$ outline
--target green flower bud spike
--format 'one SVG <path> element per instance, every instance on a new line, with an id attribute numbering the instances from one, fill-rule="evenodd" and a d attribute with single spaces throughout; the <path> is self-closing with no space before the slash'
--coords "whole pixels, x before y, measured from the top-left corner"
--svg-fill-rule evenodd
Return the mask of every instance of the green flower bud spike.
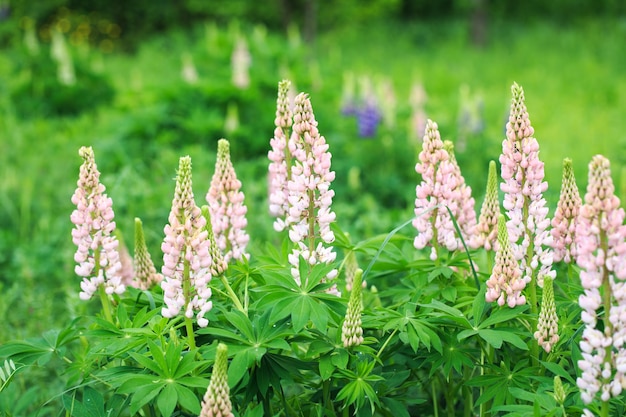
<path id="1" fill-rule="evenodd" d="M 342 340 L 344 347 L 347 347 L 359 345 L 363 342 L 363 332 L 361 318 L 363 308 L 362 293 L 362 281 L 363 269 L 357 269 L 352 283 L 352 287 L 348 307 L 342 329 Z"/>

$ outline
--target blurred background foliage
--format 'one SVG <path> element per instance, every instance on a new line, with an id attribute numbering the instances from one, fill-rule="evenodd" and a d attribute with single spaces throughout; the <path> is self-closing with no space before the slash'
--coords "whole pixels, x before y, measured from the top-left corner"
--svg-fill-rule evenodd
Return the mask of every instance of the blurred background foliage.
<path id="1" fill-rule="evenodd" d="M 194 187 L 199 205 L 204 199 L 213 171 L 217 139 L 230 139 L 232 158 L 246 194 L 253 247 L 277 240 L 267 214 L 266 155 L 273 132 L 277 82 L 289 77 L 297 90 L 310 93 L 320 131 L 329 142 L 336 174 L 334 207 L 340 224 L 356 240 L 388 231 L 411 216 L 418 176 L 414 169 L 420 147 L 420 129 L 427 116 L 438 122 L 443 139 L 453 139 L 460 165 L 479 205 L 482 201 L 489 160 L 499 158 L 510 99 L 510 86 L 514 80 L 523 85 L 550 187 L 546 195 L 553 208 L 559 196 L 562 158 L 572 157 L 581 191 L 586 183 L 586 164 L 594 154 L 603 153 L 613 161 L 615 183 L 624 189 L 626 86 L 626 3 L 618 0 L 452 0 L 222 1 L 0 0 L 0 219 L 0 341 L 36 335 L 91 307 L 77 300 L 78 280 L 74 274 L 69 215 L 80 162 L 77 152 L 81 145 L 92 145 L 108 193 L 113 199 L 117 223 L 132 251 L 133 217 L 142 218 L 152 256 L 160 265 L 162 233 L 173 194 L 175 171 L 179 156 L 191 154 L 194 166 Z M 235 78 L 233 61 L 243 64 L 242 79 Z"/>

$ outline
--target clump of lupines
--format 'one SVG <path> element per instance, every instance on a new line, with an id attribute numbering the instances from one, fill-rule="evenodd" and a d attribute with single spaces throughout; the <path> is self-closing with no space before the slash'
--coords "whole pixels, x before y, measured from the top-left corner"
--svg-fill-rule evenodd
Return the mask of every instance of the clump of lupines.
<path id="1" fill-rule="evenodd" d="M 538 159 L 539 147 L 537 140 L 533 137 L 534 131 L 531 125 L 525 103 L 523 89 L 515 82 L 512 87 L 512 102 L 508 122 L 506 126 L 506 138 L 503 142 L 500 158 L 502 169 L 501 174 L 504 181 L 500 186 L 505 195 L 503 205 L 509 218 L 507 225 L 514 255 L 520 265 L 524 282 L 531 283 L 531 294 L 536 284 L 542 287 L 544 277 L 548 276 L 554 279 L 557 274 L 552 269 L 553 256 L 551 248 L 552 238 L 548 229 L 551 220 L 547 217 L 548 209 L 543 193 L 547 190 L 547 182 L 543 181 L 544 177 L 544 164 Z M 533 312 L 537 309 L 535 297 L 531 295 Z"/>
<path id="2" fill-rule="evenodd" d="M 454 144 L 450 141 L 445 140 L 444 143 L 444 149 L 448 152 L 453 169 L 450 175 L 454 178 L 450 180 L 452 191 L 448 206 L 452 212 L 462 233 L 463 240 L 470 241 L 477 224 L 475 209 L 475 201 L 472 195 L 472 190 L 466 183 L 456 159 L 454 151 Z M 459 246 L 463 245 L 459 241 Z"/>
<path id="3" fill-rule="evenodd" d="M 232 410 L 232 404 L 229 396 L 230 394 L 228 383 L 228 358 L 227 354 L 228 350 L 227 346 L 220 342 L 217 347 L 215 361 L 207 390 L 203 398 L 201 412 L 199 417 L 234 417 Z"/>
<path id="4" fill-rule="evenodd" d="M 576 257 L 576 246 L 575 237 L 576 221 L 582 202 L 575 179 L 571 159 L 567 158 L 563 162 L 563 173 L 561 190 L 559 199 L 555 214 L 551 222 L 552 228 L 551 232 L 553 240 L 554 257 L 554 261 L 563 261 L 567 263 L 575 261 Z"/>
<path id="5" fill-rule="evenodd" d="M 162 247 L 164 263 L 162 270 L 164 278 L 161 283 L 165 305 L 162 310 L 162 316 L 170 318 L 179 314 L 181 310 L 187 319 L 191 319 L 196 311 L 197 324 L 201 327 L 206 327 L 209 321 L 203 316 L 212 308 L 210 282 L 212 260 L 210 254 L 210 243 L 206 229 L 206 219 L 202 216 L 201 209 L 195 204 L 192 186 L 191 159 L 188 155 L 180 158 L 176 181 L 176 187 L 168 224 L 164 227 L 165 237 Z"/>
<path id="6" fill-rule="evenodd" d="M 282 80 L 278 86 L 277 109 L 276 111 L 274 137 L 270 140 L 271 149 L 268 153 L 268 157 L 270 161 L 269 168 L 269 210 L 271 215 L 275 217 L 274 228 L 277 231 L 281 231 L 286 227 L 285 218 L 288 208 L 288 190 L 287 183 L 290 177 L 291 161 L 291 156 L 288 146 L 288 142 L 291 135 L 291 128 L 293 121 L 293 114 L 290 106 L 288 94 L 291 83 L 287 80 Z"/>
<path id="7" fill-rule="evenodd" d="M 355 346 L 359 345 L 363 343 L 363 333 L 361 316 L 363 308 L 362 285 L 361 286 L 363 272 L 361 269 L 357 269 L 353 278 L 353 282 L 348 307 L 342 327 L 342 332 L 341 336 L 344 347 Z"/>
<path id="8" fill-rule="evenodd" d="M 495 251 L 498 235 L 498 220 L 500 213 L 500 209 L 498 195 L 498 186 L 496 169 L 496 165 L 495 161 L 490 161 L 488 175 L 485 197 L 481 209 L 478 221 L 470 240 L 470 246 L 476 249 L 482 247 L 488 251 Z"/>
<path id="9" fill-rule="evenodd" d="M 218 144 L 217 158 L 214 172 L 206 198 L 209 208 L 213 230 L 217 244 L 227 262 L 233 259 L 239 260 L 249 257 L 246 251 L 246 247 L 249 241 L 249 236 L 245 230 L 247 223 L 246 214 L 248 209 L 244 204 L 244 195 L 241 189 L 241 183 L 238 179 L 230 158 L 229 143 L 226 139 L 219 139 Z"/>
<path id="10" fill-rule="evenodd" d="M 336 254 L 331 246 L 326 246 L 334 241 L 335 237 L 329 226 L 336 219 L 331 207 L 334 191 L 329 188 L 336 175 L 331 169 L 331 155 L 325 139 L 319 133 L 310 100 L 307 94 L 301 92 L 295 99 L 293 134 L 289 141 L 289 150 L 295 162 L 291 169 L 291 176 L 288 182 L 289 208 L 286 222 L 290 225 L 289 238 L 296 245 L 289 257 L 289 262 L 292 266 L 292 274 L 298 283 L 301 283 L 299 268 L 300 255 L 311 265 L 319 263 L 330 263 L 335 260 Z M 338 271 L 334 269 L 326 275 L 328 279 L 334 279 Z"/>
<path id="11" fill-rule="evenodd" d="M 414 241 L 414 246 L 418 249 L 423 249 L 429 244 L 433 245 L 431 252 L 431 259 L 435 260 L 438 256 L 437 248 L 439 244 L 452 252 L 462 246 L 461 242 L 455 235 L 455 228 L 446 206 L 451 207 L 457 207 L 460 193 L 456 189 L 458 179 L 454 176 L 455 168 L 448 153 L 445 149 L 435 122 L 428 120 L 421 151 L 419 155 L 419 161 L 416 165 L 415 170 L 422 175 L 422 181 L 416 188 L 415 213 L 416 217 L 413 221 L 413 226 L 417 229 L 418 233 Z"/>
<path id="12" fill-rule="evenodd" d="M 122 267 L 118 250 L 119 242 L 115 235 L 114 213 L 112 207 L 112 200 L 105 192 L 105 186 L 99 182 L 100 173 L 97 167 L 92 147 L 81 147 L 78 154 L 84 159 L 80 169 L 77 188 L 72 197 L 72 202 L 77 208 L 71 213 L 71 220 L 75 227 L 72 231 L 73 243 L 78 246 L 74 258 L 78 265 L 75 268 L 76 274 L 82 277 L 80 298 L 87 301 L 102 287 L 107 295 L 124 293 L 125 287 L 122 282 L 121 271 Z"/>
<path id="13" fill-rule="evenodd" d="M 579 296 L 579 304 L 582 309 L 581 318 L 585 326 L 580 344 L 583 359 L 578 361 L 578 367 L 582 372 L 576 383 L 581 391 L 581 398 L 585 404 L 590 404 L 598 393 L 607 408 L 610 397 L 620 395 L 626 383 L 626 290 L 624 283 L 626 276 L 626 228 L 624 224 L 625 212 L 620 206 L 620 200 L 614 193 L 614 188 L 608 159 L 600 155 L 595 155 L 589 165 L 589 179 L 583 205 L 580 210 L 576 227 L 577 263 L 581 269 L 580 278 L 584 293 Z"/>
<path id="14" fill-rule="evenodd" d="M 511 308 L 525 303 L 526 299 L 522 292 L 526 284 L 522 278 L 520 270 L 511 248 L 506 221 L 504 215 L 500 214 L 498 221 L 498 247 L 496 251 L 495 264 L 490 277 L 486 283 L 487 289 L 485 297 L 487 302 L 497 301 L 498 305 L 502 306 L 506 303 Z"/>
<path id="15" fill-rule="evenodd" d="M 157 272 L 146 245 L 142 223 L 139 218 L 135 218 L 135 236 L 134 259 L 134 264 L 135 278 L 132 285 L 140 289 L 145 290 L 161 283 L 163 276 Z"/>
<path id="16" fill-rule="evenodd" d="M 558 318 L 556 312 L 553 287 L 553 282 L 551 278 L 547 277 L 544 280 L 542 300 L 538 323 L 538 328 L 534 335 L 535 338 L 545 351 L 549 353 L 558 341 L 559 340 L 558 329 Z"/>

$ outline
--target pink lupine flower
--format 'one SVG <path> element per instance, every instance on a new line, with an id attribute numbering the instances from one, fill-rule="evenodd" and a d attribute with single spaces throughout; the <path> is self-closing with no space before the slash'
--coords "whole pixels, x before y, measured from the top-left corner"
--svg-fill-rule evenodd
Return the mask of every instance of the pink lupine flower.
<path id="1" fill-rule="evenodd" d="M 331 246 L 326 246 L 334 241 L 334 235 L 329 226 L 336 219 L 331 207 L 334 191 L 329 188 L 336 175 L 331 169 L 331 155 L 325 139 L 319 133 L 310 100 L 307 94 L 301 93 L 295 99 L 294 121 L 293 128 L 294 133 L 289 141 L 289 150 L 294 159 L 294 164 L 291 169 L 291 177 L 288 182 L 289 202 L 289 209 L 286 221 L 290 225 L 289 239 L 297 245 L 289 256 L 289 261 L 292 266 L 292 274 L 298 283 L 301 283 L 299 268 L 299 259 L 301 255 L 311 266 L 320 263 L 330 263 L 335 260 L 336 254 Z M 327 279 L 335 279 L 338 270 L 334 269 L 327 275 Z M 337 292 L 334 286 L 332 291 Z"/>
<path id="2" fill-rule="evenodd" d="M 157 272 L 149 252 L 147 248 L 141 220 L 139 218 L 135 218 L 135 237 L 134 262 L 135 278 L 132 285 L 139 289 L 146 290 L 161 283 L 163 276 Z"/>
<path id="3" fill-rule="evenodd" d="M 249 236 L 245 230 L 247 223 L 246 214 L 248 209 L 244 204 L 244 195 L 241 189 L 241 182 L 238 180 L 230 158 L 229 143 L 226 139 L 219 139 L 215 171 L 206 197 L 211 217 L 212 226 L 216 241 L 227 262 L 232 259 L 241 260 L 249 257 L 246 248 L 249 241 Z"/>
<path id="4" fill-rule="evenodd" d="M 74 258 L 77 264 L 75 268 L 76 274 L 82 277 L 80 299 L 89 300 L 102 287 L 108 295 L 124 293 L 125 287 L 122 282 L 121 271 L 122 267 L 118 251 L 119 242 L 115 235 L 114 213 L 112 207 L 112 200 L 105 194 L 105 186 L 99 182 L 100 173 L 97 168 L 92 147 L 80 147 L 79 154 L 84 161 L 80 168 L 80 174 L 77 184 L 77 188 L 72 197 L 72 202 L 77 208 L 71 213 L 71 220 L 75 227 L 72 231 L 72 239 L 77 248 Z"/>
<path id="5" fill-rule="evenodd" d="M 563 161 L 563 173 L 561 191 L 559 200 L 556 211 L 551 223 L 552 227 L 551 233 L 553 239 L 554 261 L 563 261 L 567 263 L 575 261 L 576 255 L 575 230 L 576 226 L 576 221 L 582 202 L 575 179 L 571 159 L 567 158 Z"/>
<path id="6" fill-rule="evenodd" d="M 120 229 L 116 229 L 115 234 L 118 241 L 118 252 L 120 261 L 122 266 L 120 272 L 122 283 L 126 287 L 130 286 L 134 286 L 134 280 L 135 274 L 133 257 L 131 256 L 129 251 L 124 241 L 123 236 L 119 230 Z"/>
<path id="7" fill-rule="evenodd" d="M 249 87 L 250 83 L 249 68 L 252 61 L 246 40 L 242 37 L 239 37 L 236 42 L 235 47 L 232 53 L 231 58 L 232 80 L 233 85 L 240 89 L 245 89 Z"/>
<path id="8" fill-rule="evenodd" d="M 209 385 L 203 399 L 201 412 L 199 417 L 234 417 L 232 410 L 232 404 L 229 396 L 230 394 L 228 382 L 228 358 L 227 353 L 228 349 L 225 344 L 219 343 L 217 347 L 215 362 L 213 368 Z"/>
<path id="9" fill-rule="evenodd" d="M 270 160 L 269 169 L 269 210 L 271 215 L 277 218 L 274 223 L 274 229 L 281 232 L 285 227 L 285 217 L 288 210 L 288 191 L 287 184 L 290 176 L 291 162 L 291 155 L 287 146 L 289 137 L 291 136 L 291 128 L 293 121 L 293 114 L 291 110 L 288 94 L 291 83 L 287 79 L 279 82 L 274 137 L 270 140 L 271 150 L 267 153 Z"/>
<path id="10" fill-rule="evenodd" d="M 470 242 L 470 246 L 476 249 L 482 247 L 488 251 L 492 251 L 496 250 L 498 227 L 498 220 L 500 213 L 500 209 L 498 195 L 498 186 L 496 169 L 496 165 L 495 161 L 490 161 L 489 167 L 487 184 L 485 197 L 481 209 L 478 222 L 473 233 Z"/>
<path id="11" fill-rule="evenodd" d="M 444 143 L 444 148 L 448 153 L 450 158 L 449 160 L 453 167 L 452 175 L 455 180 L 450 182 L 456 184 L 450 195 L 452 199 L 456 194 L 456 200 L 449 200 L 448 205 L 452 212 L 462 233 L 463 237 L 466 241 L 471 241 L 477 223 L 476 218 L 475 205 L 475 201 L 471 194 L 472 190 L 466 183 L 456 159 L 454 152 L 454 144 L 450 141 L 445 140 Z"/>
<path id="12" fill-rule="evenodd" d="M 463 245 L 455 235 L 455 228 L 446 206 L 450 207 L 453 214 L 457 209 L 461 194 L 457 188 L 459 179 L 455 174 L 455 168 L 448 153 L 445 149 L 435 122 L 428 120 L 425 134 L 419 158 L 420 162 L 416 164 L 415 170 L 422 175 L 422 181 L 416 188 L 415 213 L 416 217 L 413 221 L 413 225 L 418 232 L 413 245 L 418 249 L 422 249 L 432 243 L 431 260 L 438 259 L 438 245 L 443 246 L 452 252 Z"/>
<path id="13" fill-rule="evenodd" d="M 576 227 L 577 263 L 581 269 L 580 278 L 584 293 L 579 296 L 579 304 L 582 309 L 581 318 L 585 326 L 580 344 L 583 359 L 577 362 L 582 374 L 577 380 L 583 402 L 587 404 L 592 402 L 598 393 L 602 402 L 607 402 L 612 397 L 620 395 L 626 383 L 626 291 L 624 279 L 626 279 L 626 228 L 624 224 L 625 212 L 620 206 L 620 200 L 614 193 L 614 187 L 611 177 L 609 160 L 600 155 L 595 155 L 589 165 L 589 179 L 584 204 L 580 209 Z"/>
<path id="14" fill-rule="evenodd" d="M 551 278 L 547 277 L 544 280 L 543 295 L 538 323 L 538 328 L 534 335 L 535 338 L 547 353 L 549 353 L 559 340 L 558 329 L 558 320 L 554 298 L 553 283 Z"/>
<path id="15" fill-rule="evenodd" d="M 498 222 L 498 247 L 496 251 L 495 264 L 490 277 L 487 281 L 486 302 L 493 302 L 497 300 L 498 305 L 502 306 L 506 303 L 509 307 L 514 308 L 515 306 L 524 304 L 526 300 L 522 292 L 527 283 L 522 279 L 521 272 L 513 254 L 504 215 L 500 214 Z"/>
<path id="16" fill-rule="evenodd" d="M 354 278 L 347 310 L 342 327 L 342 332 L 341 336 L 344 347 L 356 346 L 363 343 L 363 333 L 361 316 L 363 308 L 362 286 L 361 286 L 363 271 L 357 268 Z"/>
<path id="17" fill-rule="evenodd" d="M 210 283 L 211 279 L 210 269 L 212 264 L 210 253 L 210 245 L 205 228 L 206 220 L 202 215 L 200 208 L 195 204 L 192 186 L 191 159 L 188 155 L 180 158 L 176 181 L 176 188 L 169 219 L 169 224 L 165 226 L 165 237 L 162 247 L 164 263 L 162 270 L 164 278 L 161 283 L 165 305 L 162 310 L 162 316 L 170 318 L 176 316 L 182 311 L 187 319 L 191 319 L 196 311 L 197 324 L 201 327 L 206 327 L 209 321 L 203 316 L 212 308 Z"/>
<path id="18" fill-rule="evenodd" d="M 547 190 L 547 182 L 543 181 L 544 177 L 544 164 L 538 159 L 539 147 L 537 140 L 533 137 L 534 131 L 531 126 L 524 99 L 523 89 L 514 82 L 512 89 L 512 104 L 506 130 L 507 137 L 502 144 L 503 149 L 500 158 L 502 169 L 501 173 L 504 181 L 500 186 L 505 195 L 503 205 L 509 218 L 507 225 L 514 255 L 520 265 L 524 281 L 542 287 L 544 276 L 550 276 L 553 280 L 557 274 L 552 269 L 553 258 L 551 249 L 552 239 L 548 229 L 551 220 L 547 217 L 548 209 L 543 193 Z"/>

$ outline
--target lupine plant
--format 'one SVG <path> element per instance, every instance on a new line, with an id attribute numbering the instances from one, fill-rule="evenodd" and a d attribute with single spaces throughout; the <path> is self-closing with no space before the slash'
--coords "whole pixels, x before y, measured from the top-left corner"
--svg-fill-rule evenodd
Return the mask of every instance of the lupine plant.
<path id="1" fill-rule="evenodd" d="M 33 380 L 41 369 L 52 374 L 54 395 L 37 403 L 37 416 L 152 417 L 189 416 L 449 416 L 620 416 L 626 412 L 623 389 L 626 384 L 625 327 L 626 231 L 624 210 L 615 194 L 608 160 L 599 154 L 591 160 L 584 205 L 579 197 L 570 161 L 565 161 L 560 200 L 552 221 L 543 195 L 547 186 L 522 88 L 514 83 L 511 111 L 502 148 L 500 182 L 495 161 L 489 164 L 486 195 L 477 222 L 474 202 L 450 143 L 442 141 L 436 122 L 429 120 L 416 153 L 414 215 L 384 235 L 355 239 L 341 229 L 342 219 L 332 210 L 334 172 L 331 166 L 332 141 L 320 134 L 309 95 L 301 93 L 290 101 L 288 80 L 279 82 L 274 137 L 269 141 L 268 211 L 248 212 L 226 138 L 219 141 L 213 180 L 200 179 L 200 187 L 208 188 L 207 205 L 198 206 L 193 192 L 191 156 L 180 156 L 168 219 L 163 219 L 161 274 L 156 270 L 140 219 L 135 219 L 134 259 L 130 286 L 121 284 L 121 264 L 112 199 L 104 192 L 92 147 L 82 147 L 77 190 L 71 198 L 77 209 L 69 216 L 74 226 L 71 237 L 76 246 L 76 297 L 86 308 L 63 328 L 50 330 L 39 338 L 9 341 L 0 346 L 0 395 L 32 398 Z M 245 229 L 248 215 L 265 216 L 276 233 L 271 242 L 248 245 Z M 502 214 L 497 183 L 504 193 Z"/>

